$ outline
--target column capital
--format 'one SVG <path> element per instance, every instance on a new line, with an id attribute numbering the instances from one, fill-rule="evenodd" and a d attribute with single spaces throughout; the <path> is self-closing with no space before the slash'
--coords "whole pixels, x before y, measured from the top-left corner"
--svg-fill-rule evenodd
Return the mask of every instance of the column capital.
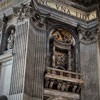
<path id="1" fill-rule="evenodd" d="M 87 44 L 89 44 L 97 41 L 97 37 L 98 33 L 97 35 L 98 31 L 98 26 L 96 26 L 92 28 L 87 28 L 89 27 L 85 28 L 79 25 L 77 28 L 77 30 L 79 34 L 80 43 L 81 42 Z"/>

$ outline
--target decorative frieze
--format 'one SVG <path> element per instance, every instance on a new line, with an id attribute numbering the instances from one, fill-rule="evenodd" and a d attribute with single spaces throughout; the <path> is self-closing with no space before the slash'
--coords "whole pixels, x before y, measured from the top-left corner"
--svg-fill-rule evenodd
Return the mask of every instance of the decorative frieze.
<path id="1" fill-rule="evenodd" d="M 97 10 L 95 10 L 91 12 L 85 12 L 81 10 L 77 9 L 74 7 L 70 6 L 65 2 L 61 0 L 37 0 L 39 4 L 43 5 L 47 7 L 51 8 L 64 13 L 70 16 L 73 16 L 79 19 L 86 21 L 90 21 L 97 18 L 96 11 Z"/>

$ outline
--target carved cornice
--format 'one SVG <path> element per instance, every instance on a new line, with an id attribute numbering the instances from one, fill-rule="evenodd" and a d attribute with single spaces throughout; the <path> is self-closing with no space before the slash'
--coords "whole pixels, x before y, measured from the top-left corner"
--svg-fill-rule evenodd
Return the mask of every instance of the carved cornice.
<path id="1" fill-rule="evenodd" d="M 88 27 L 87 29 L 80 26 L 79 27 L 78 25 L 77 30 L 79 34 L 80 42 L 82 42 L 86 44 L 89 44 L 97 41 L 97 37 L 98 27 L 97 26 L 93 28 L 89 29 Z"/>

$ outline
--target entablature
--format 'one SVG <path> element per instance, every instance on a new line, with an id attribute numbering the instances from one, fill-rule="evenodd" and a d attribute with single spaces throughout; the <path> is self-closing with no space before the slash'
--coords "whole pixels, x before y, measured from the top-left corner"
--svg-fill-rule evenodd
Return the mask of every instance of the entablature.
<path id="1" fill-rule="evenodd" d="M 48 2 L 41 0 L 36 1 L 34 0 L 34 4 L 36 9 L 37 10 L 43 13 L 50 14 L 49 18 L 51 18 L 55 20 L 59 20 L 60 21 L 71 25 L 77 27 L 78 24 L 80 24 L 86 27 L 88 26 L 93 27 L 94 24 L 94 27 L 97 23 L 97 13 L 96 15 L 97 11 L 95 10 L 94 10 L 87 12 L 80 10 L 72 6 L 67 4 L 65 7 L 65 4 L 61 5 L 63 4 L 57 5 L 60 3 L 55 2 L 55 3 L 54 5 L 52 1 L 56 1 L 54 0 Z"/>
<path id="2" fill-rule="evenodd" d="M 72 3 L 73 2 L 68 0 L 68 2 L 62 2 L 62 0 L 59 1 L 59 0 L 34 0 L 33 3 L 33 10 L 35 6 L 35 11 L 39 11 L 37 12 L 40 13 L 41 15 L 41 13 L 50 15 L 49 18 L 51 18 L 55 20 L 59 20 L 60 21 L 71 25 L 77 27 L 78 24 L 80 24 L 86 27 L 88 26 L 93 27 L 94 24 L 94 27 L 97 23 L 97 16 L 96 12 L 97 13 L 96 9 L 92 9 L 94 10 L 87 12 L 86 10 L 86 12 L 75 7 L 72 5 L 76 5 L 73 3 Z M 18 0 L 17 1 L 13 1 L 10 7 L 8 6 L 4 8 L 6 9 L 2 9 L 0 14 L 1 18 L 3 17 L 3 13 L 5 13 L 7 17 L 8 16 L 13 15 L 14 13 L 13 8 L 17 7 L 21 7 L 19 6 L 23 3 L 24 4 L 28 4 L 32 1 L 30 0 L 27 1 L 25 0 L 22 2 L 18 2 Z M 13 0 L 9 0 L 11 1 Z M 71 3 L 70 5 L 70 1 Z"/>

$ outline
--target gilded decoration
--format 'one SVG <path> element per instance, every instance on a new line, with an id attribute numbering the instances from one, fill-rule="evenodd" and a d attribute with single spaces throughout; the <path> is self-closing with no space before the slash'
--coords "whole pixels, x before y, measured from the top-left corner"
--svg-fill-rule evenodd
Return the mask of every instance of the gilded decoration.
<path id="1" fill-rule="evenodd" d="M 61 41 L 59 42 L 70 43 L 74 43 L 75 42 L 73 37 L 70 32 L 67 31 L 63 29 L 58 28 L 60 29 L 55 30 L 52 34 L 52 36 L 54 36 L 56 40 Z"/>

